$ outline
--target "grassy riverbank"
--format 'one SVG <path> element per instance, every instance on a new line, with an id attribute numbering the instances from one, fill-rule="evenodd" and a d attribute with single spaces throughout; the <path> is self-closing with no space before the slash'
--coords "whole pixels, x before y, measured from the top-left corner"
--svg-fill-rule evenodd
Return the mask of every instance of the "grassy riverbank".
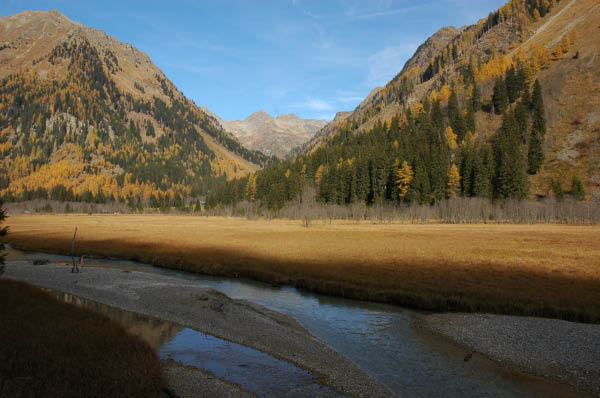
<path id="1" fill-rule="evenodd" d="M 78 227 L 76 250 L 78 254 L 109 256 L 139 260 L 161 266 L 215 275 L 248 277 L 272 283 L 286 283 L 331 295 L 393 303 L 421 309 L 492 312 L 508 314 L 535 315 L 587 322 L 600 322 L 600 227 L 551 225 L 420 225 L 341 222 L 329 224 L 316 223 L 305 229 L 299 221 L 274 221 L 156 215 L 108 215 L 98 216 L 76 215 L 12 216 L 8 221 L 11 231 L 8 241 L 19 248 L 69 254 L 74 227 Z"/>
<path id="2" fill-rule="evenodd" d="M 119 326 L 103 316 L 87 310 L 57 301 L 37 288 L 21 282 L 0 280 L 0 397 L 162 397 L 163 379 L 160 363 L 156 353 L 146 344 L 139 339 L 128 334 Z"/>

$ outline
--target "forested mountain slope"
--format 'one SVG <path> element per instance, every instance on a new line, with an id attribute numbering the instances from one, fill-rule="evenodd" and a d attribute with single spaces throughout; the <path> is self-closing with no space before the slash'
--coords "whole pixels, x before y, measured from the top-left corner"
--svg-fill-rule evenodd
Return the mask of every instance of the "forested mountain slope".
<path id="1" fill-rule="evenodd" d="M 144 53 L 98 30 L 73 22 L 57 11 L 44 12 L 25 12 L 0 19 L 0 183 L 0 196 L 6 200 L 18 200 L 36 198 L 95 201 L 121 200 L 138 205 L 173 205 L 181 203 L 187 198 L 204 194 L 219 181 L 249 174 L 268 161 L 268 157 L 258 152 L 247 150 L 212 117 L 206 114 L 175 87 Z"/>
<path id="2" fill-rule="evenodd" d="M 473 25 L 461 29 L 443 28 L 421 46 L 399 74 L 384 87 L 373 91 L 353 112 L 335 120 L 323 129 L 291 160 L 277 164 L 250 177 L 226 184 L 210 198 L 210 203 L 234 203 L 240 200 L 258 200 L 274 208 L 295 197 L 308 184 L 314 185 L 319 199 L 327 203 L 347 204 L 362 201 L 368 204 L 384 201 L 395 203 L 430 203 L 454 196 L 479 196 L 495 200 L 533 198 L 570 192 L 579 199 L 598 196 L 600 188 L 600 161 L 598 150 L 600 139 L 600 59 L 597 55 L 600 50 L 600 4 L 593 0 L 513 0 Z"/>

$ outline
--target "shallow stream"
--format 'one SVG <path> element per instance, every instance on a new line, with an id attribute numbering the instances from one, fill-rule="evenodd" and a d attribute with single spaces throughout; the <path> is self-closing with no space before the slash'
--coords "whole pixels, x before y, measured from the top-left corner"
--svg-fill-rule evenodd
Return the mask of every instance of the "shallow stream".
<path id="1" fill-rule="evenodd" d="M 331 297 L 304 291 L 291 287 L 279 287 L 244 279 L 220 278 L 175 271 L 124 260 L 86 259 L 85 267 L 104 267 L 129 271 L 148 272 L 177 277 L 214 287 L 230 297 L 248 300 L 293 317 L 310 332 L 352 360 L 370 375 L 401 395 L 425 397 L 505 397 L 575 395 L 572 389 L 506 369 L 476 353 L 466 362 L 465 357 L 469 352 L 421 330 L 416 325 L 417 319 L 425 314 L 395 306 Z M 161 356 L 168 350 L 175 360 L 212 371 L 218 376 L 227 374 L 229 368 L 249 371 L 244 375 L 222 376 L 244 386 L 251 391 L 257 391 L 252 386 L 257 375 L 266 372 L 259 367 L 239 366 L 236 361 L 247 364 L 255 360 L 260 352 L 188 329 L 174 333 L 161 343 Z M 8 259 L 21 260 L 47 259 L 53 262 L 71 262 L 71 257 L 10 250 Z M 312 376 L 292 366 L 286 370 L 287 363 L 263 354 L 282 363 L 273 365 L 292 379 Z M 188 347 L 203 347 L 205 354 L 190 354 Z M 266 395 L 277 395 L 274 390 Z"/>

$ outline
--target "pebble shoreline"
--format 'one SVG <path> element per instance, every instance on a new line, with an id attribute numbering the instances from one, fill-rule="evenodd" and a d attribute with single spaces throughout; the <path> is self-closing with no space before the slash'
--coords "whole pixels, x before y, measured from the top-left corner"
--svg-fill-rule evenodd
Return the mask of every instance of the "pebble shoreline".
<path id="1" fill-rule="evenodd" d="M 371 377 L 347 358 L 313 336 L 292 318 L 259 305 L 243 300 L 232 299 L 215 289 L 177 278 L 141 272 L 125 272 L 118 270 L 92 267 L 84 268 L 81 273 L 72 274 L 70 266 L 51 264 L 35 266 L 28 261 L 16 260 L 6 262 L 5 278 L 24 281 L 42 287 L 54 289 L 123 309 L 170 321 L 233 342 L 257 349 L 292 363 L 317 375 L 320 382 L 342 395 L 368 397 L 397 396 L 392 391 Z M 171 383 L 178 384 L 168 386 L 179 396 L 192 396 L 199 388 L 218 396 L 235 396 L 241 391 L 225 380 L 209 377 L 202 377 L 205 386 L 199 386 L 193 375 L 199 373 L 169 364 L 165 372 Z M 289 396 L 314 396 L 315 385 L 308 385 L 304 391 L 290 391 Z"/>
<path id="2" fill-rule="evenodd" d="M 455 343 L 485 356 L 505 366 L 570 385 L 579 391 L 600 397 L 600 325 L 577 323 L 554 319 L 490 314 L 449 313 L 447 314 L 435 314 L 419 317 L 418 326 L 451 339 Z"/>

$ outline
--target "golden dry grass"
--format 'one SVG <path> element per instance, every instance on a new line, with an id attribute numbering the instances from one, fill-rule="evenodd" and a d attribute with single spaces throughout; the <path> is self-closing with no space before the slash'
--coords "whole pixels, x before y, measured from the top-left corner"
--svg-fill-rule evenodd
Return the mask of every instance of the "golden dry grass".
<path id="1" fill-rule="evenodd" d="M 138 260 L 162 266 L 216 275 L 243 276 L 274 283 L 287 283 L 328 294 L 393 303 L 426 309 L 480 311 L 537 315 L 590 322 L 600 322 L 600 227 L 551 225 L 456 225 L 434 224 L 419 225 L 336 222 L 332 224 L 315 223 L 309 228 L 302 227 L 299 221 L 274 221 L 156 215 L 33 215 L 11 217 L 8 221 L 10 232 L 6 240 L 18 247 L 36 250 L 69 253 L 74 227 L 78 226 L 77 253 L 111 256 Z"/>

